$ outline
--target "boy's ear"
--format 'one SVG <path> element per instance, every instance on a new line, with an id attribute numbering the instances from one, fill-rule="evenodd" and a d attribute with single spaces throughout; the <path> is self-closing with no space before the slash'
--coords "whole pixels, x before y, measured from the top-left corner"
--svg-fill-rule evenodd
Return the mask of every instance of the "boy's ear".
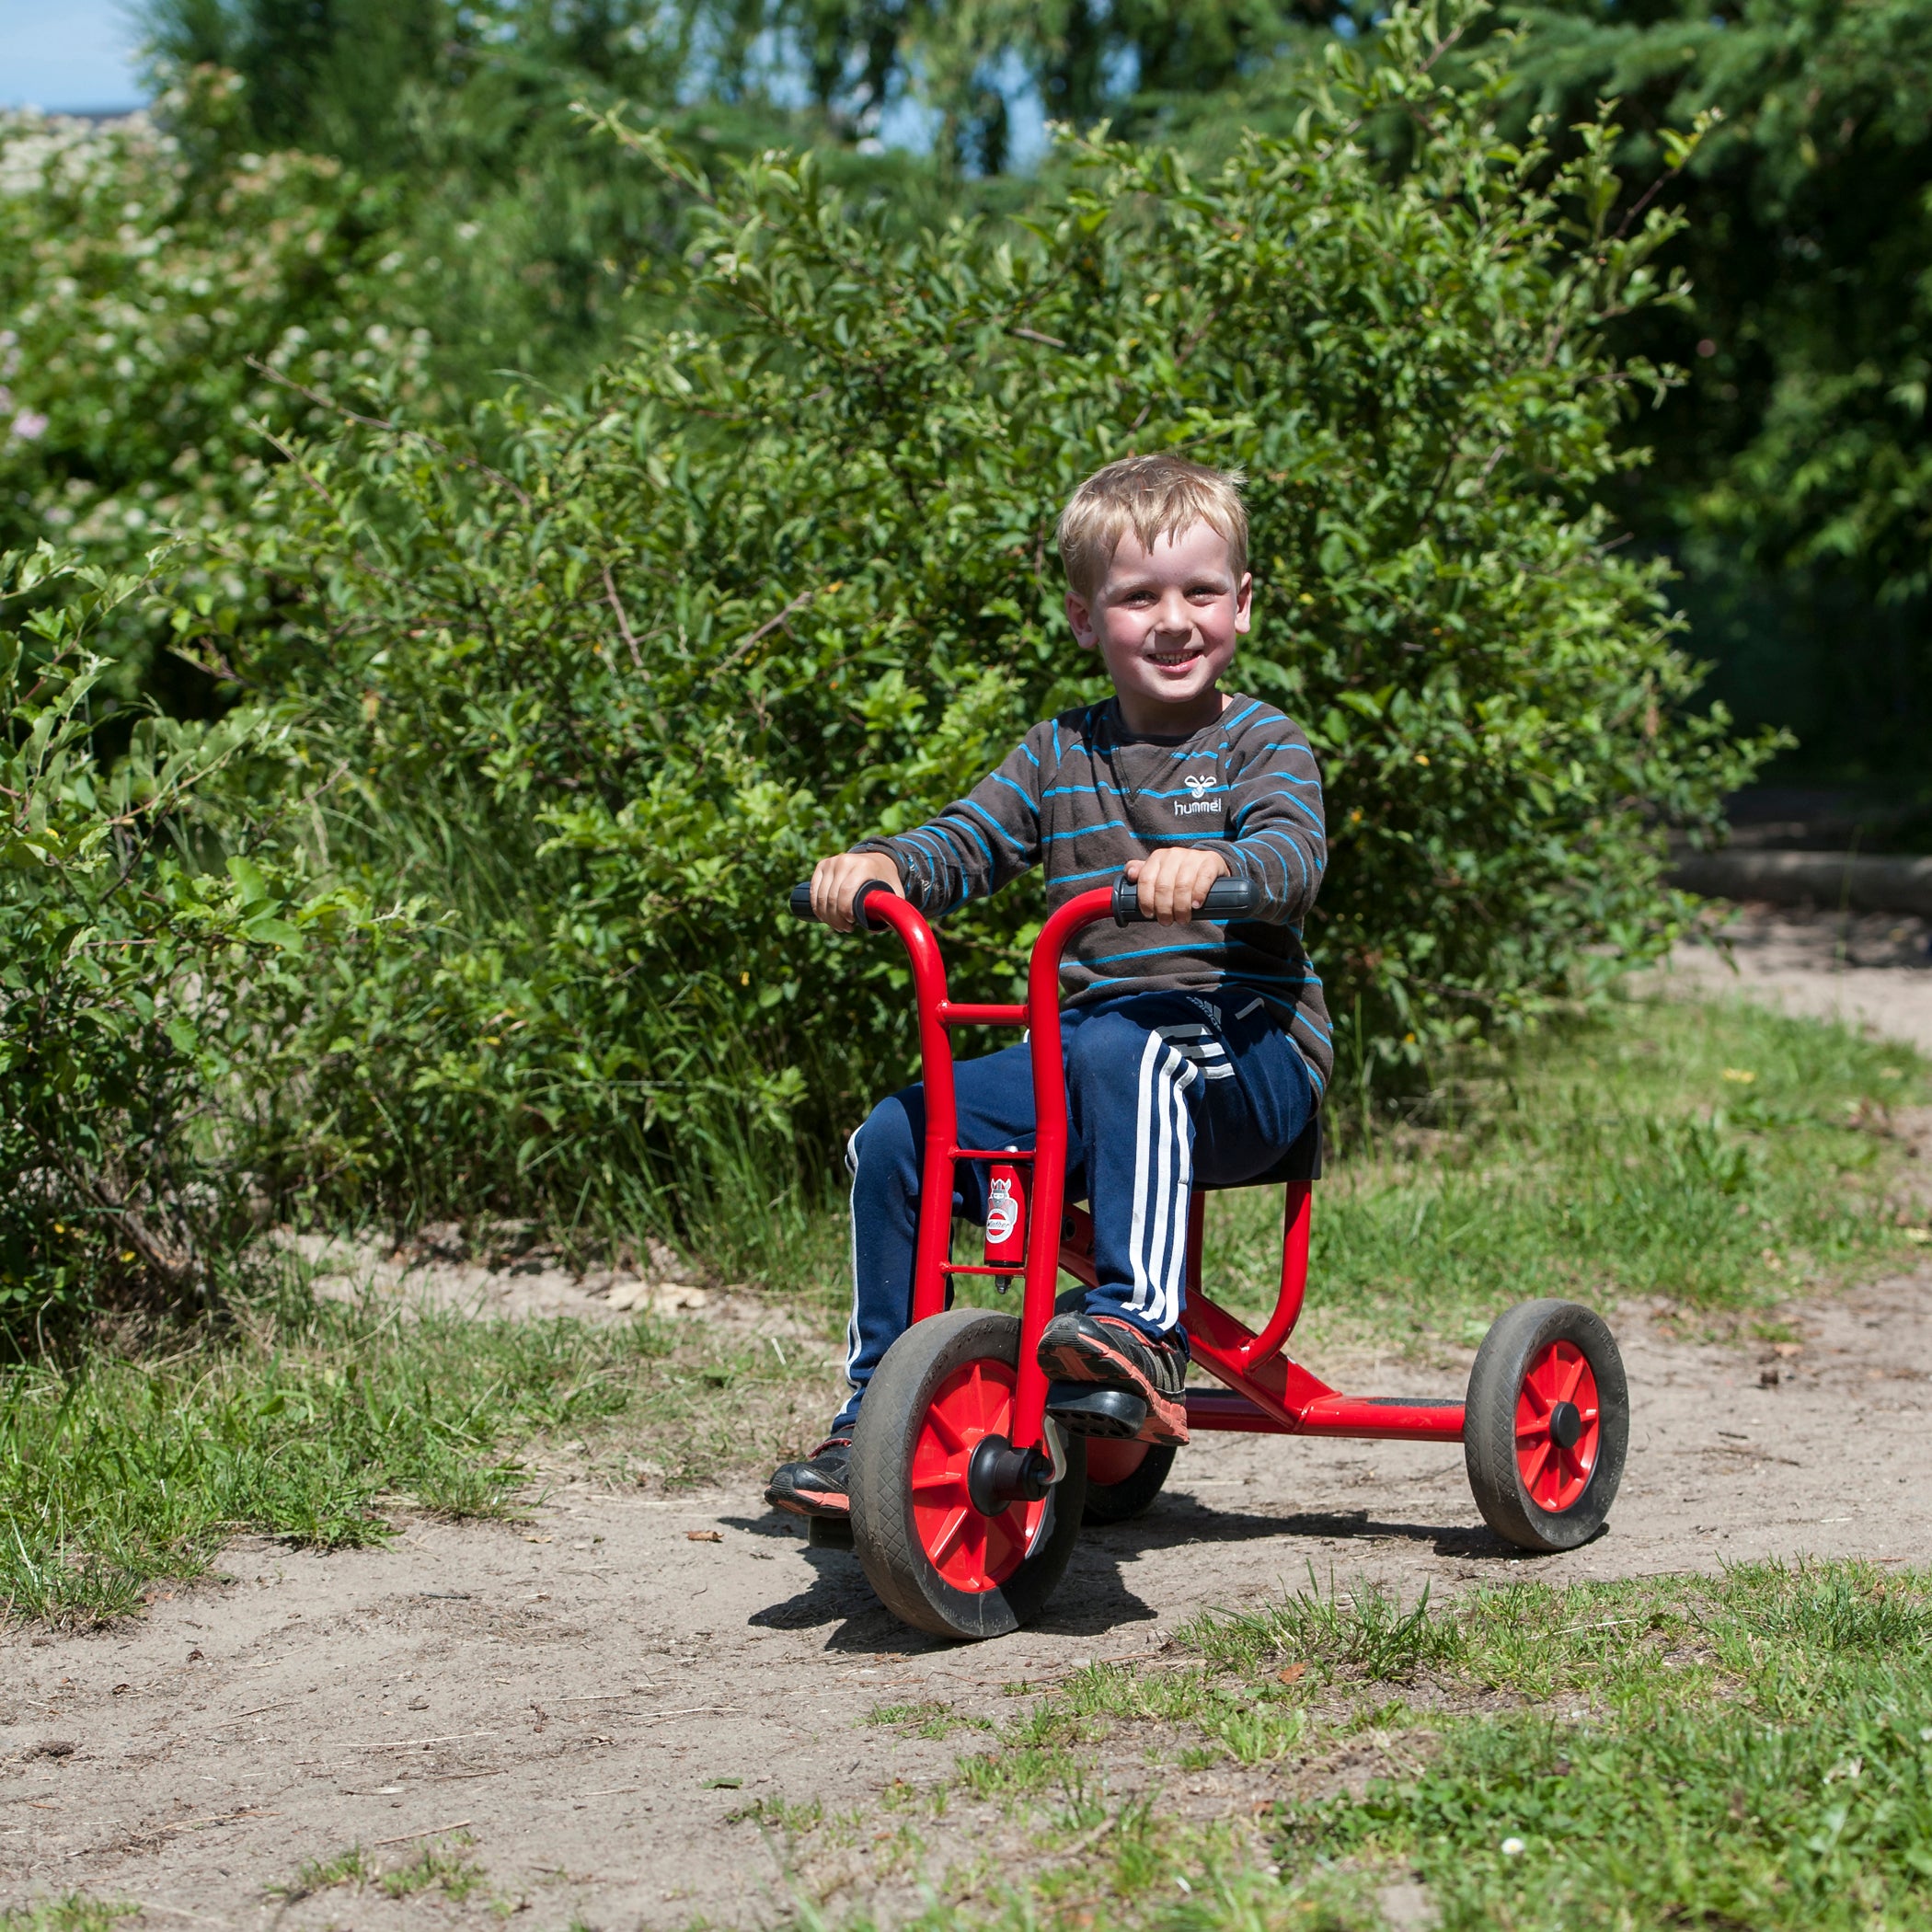
<path id="1" fill-rule="evenodd" d="M 1091 610 L 1087 603 L 1069 590 L 1065 597 L 1065 609 L 1068 621 L 1080 646 L 1090 650 L 1098 648 L 1098 635 Z"/>
<path id="2" fill-rule="evenodd" d="M 1252 572 L 1245 572 L 1236 589 L 1236 597 L 1235 628 L 1237 634 L 1246 634 L 1251 629 Z"/>

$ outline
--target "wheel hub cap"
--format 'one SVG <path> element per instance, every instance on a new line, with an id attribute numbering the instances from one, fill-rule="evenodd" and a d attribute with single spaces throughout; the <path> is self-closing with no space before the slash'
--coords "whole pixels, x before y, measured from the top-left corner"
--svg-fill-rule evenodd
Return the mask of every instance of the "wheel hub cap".
<path id="1" fill-rule="evenodd" d="M 1515 1414 L 1515 1445 L 1519 1474 L 1529 1501 L 1546 1512 L 1559 1513 L 1574 1506 L 1585 1492 L 1595 1468 L 1600 1441 L 1600 1406 L 1596 1381 L 1586 1358 L 1572 1342 L 1557 1340 L 1534 1353 L 1520 1386 Z"/>
<path id="2" fill-rule="evenodd" d="M 995 1589 L 1019 1568 L 1041 1528 L 1048 1501 L 1021 1499 L 1000 1507 L 995 1467 L 1002 1451 L 1008 1457 L 1015 1404 L 1015 1371 L 1002 1362 L 982 1359 L 963 1364 L 936 1389 L 915 1443 L 910 1474 L 914 1532 L 935 1570 L 953 1587 L 976 1593 Z M 999 1439 L 991 1454 L 980 1456 L 975 1486 L 975 1455 L 990 1438 Z M 993 1514 L 977 1508 L 973 1490 L 977 1485 L 981 1501 L 994 1504 Z"/>

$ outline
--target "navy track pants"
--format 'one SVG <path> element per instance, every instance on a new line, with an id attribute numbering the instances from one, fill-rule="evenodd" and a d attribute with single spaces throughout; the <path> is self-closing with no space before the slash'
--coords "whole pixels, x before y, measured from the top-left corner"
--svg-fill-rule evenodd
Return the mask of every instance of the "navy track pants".
<path id="1" fill-rule="evenodd" d="M 1091 1204 L 1098 1286 L 1087 1294 L 1087 1312 L 1121 1317 L 1152 1336 L 1173 1330 L 1182 1315 L 1190 1196 L 1195 1184 L 1233 1185 L 1266 1170 L 1305 1130 L 1316 1104 L 1314 1084 L 1297 1049 L 1257 994 L 1234 984 L 1210 994 L 1147 993 L 1062 1010 L 1070 1130 L 1066 1200 Z M 834 1430 L 849 1425 L 879 1361 L 909 1323 L 925 1121 L 924 1087 L 915 1084 L 882 1100 L 850 1140 L 854 1303 L 845 1365 L 851 1391 Z M 955 1065 L 958 1145 L 1031 1148 L 1036 1132 L 1029 1048 L 1021 1044 Z M 960 1163 L 955 1168 L 954 1214 L 983 1226 L 987 1214 L 988 1163 Z"/>

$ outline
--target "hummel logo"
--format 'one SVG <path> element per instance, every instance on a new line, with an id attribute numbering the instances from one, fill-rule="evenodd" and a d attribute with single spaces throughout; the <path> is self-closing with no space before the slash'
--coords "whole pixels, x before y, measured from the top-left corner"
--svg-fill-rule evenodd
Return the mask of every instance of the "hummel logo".
<path id="1" fill-rule="evenodd" d="M 1173 809 L 1176 816 L 1193 815 L 1199 813 L 1220 813 L 1223 809 L 1221 798 L 1206 796 L 1218 786 L 1215 774 L 1182 774 L 1182 781 L 1192 796 L 1189 802 L 1176 801 Z"/>

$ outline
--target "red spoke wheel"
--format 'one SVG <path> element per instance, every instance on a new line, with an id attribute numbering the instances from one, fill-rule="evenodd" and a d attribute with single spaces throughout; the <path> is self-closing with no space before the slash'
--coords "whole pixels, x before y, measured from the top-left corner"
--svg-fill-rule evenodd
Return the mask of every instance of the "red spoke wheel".
<path id="1" fill-rule="evenodd" d="M 1499 1535 L 1526 1550 L 1548 1553 L 1575 1548 L 1601 1530 L 1616 1496 L 1628 1444 L 1628 1399 L 1625 1372 L 1614 1339 L 1600 1317 L 1580 1305 L 1551 1299 L 1521 1304 L 1496 1320 L 1481 1345 L 1469 1382 L 1465 1425 L 1466 1460 L 1471 1489 L 1485 1519 Z"/>
<path id="2" fill-rule="evenodd" d="M 1084 1521 L 1091 1525 L 1125 1522 L 1143 1513 L 1157 1497 L 1169 1475 L 1177 1451 L 1172 1445 L 1091 1436 L 1086 1439 L 1087 1478 Z M 1085 1291 L 1075 1288 L 1056 1300 L 1055 1313 L 1079 1312 L 1085 1307 Z"/>
<path id="3" fill-rule="evenodd" d="M 1041 1497 L 983 1509 L 974 1499 L 989 1438 L 1011 1442 L 1020 1326 L 1015 1317 L 960 1308 L 915 1324 L 891 1346 L 867 1390 L 854 1440 L 850 1477 L 854 1545 L 871 1584 L 888 1608 L 908 1624 L 943 1638 L 976 1639 L 1006 1634 L 1037 1616 L 1066 1568 L 1078 1535 L 1086 1488 L 1084 1442 L 1069 1442 L 1066 1474 Z"/>

